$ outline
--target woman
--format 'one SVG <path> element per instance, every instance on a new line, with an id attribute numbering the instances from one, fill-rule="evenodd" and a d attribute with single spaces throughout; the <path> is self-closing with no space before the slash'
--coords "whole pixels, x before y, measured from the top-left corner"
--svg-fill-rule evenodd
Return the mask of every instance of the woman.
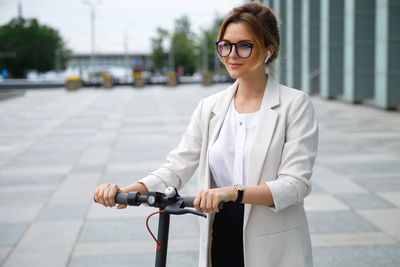
<path id="1" fill-rule="evenodd" d="M 164 191 L 167 186 L 182 188 L 198 167 L 199 170 L 198 184 L 199 192 L 194 202 L 196 210 L 212 214 L 206 220 L 200 221 L 200 247 L 199 266 L 245 266 L 249 267 L 268 266 L 312 266 L 311 242 L 302 200 L 311 192 L 310 178 L 317 151 L 318 130 L 313 108 L 308 96 L 302 92 L 279 84 L 265 74 L 265 65 L 271 64 L 278 56 L 280 37 L 276 18 L 270 8 L 256 2 L 252 2 L 233 9 L 221 26 L 218 37 L 217 48 L 220 57 L 231 77 L 237 79 L 235 83 L 225 90 L 201 100 L 193 114 L 190 123 L 177 148 L 169 153 L 166 163 L 146 177 L 134 184 L 121 189 L 116 185 L 100 185 L 95 192 L 96 200 L 106 206 L 115 206 L 114 197 L 117 192 L 140 191 L 143 195 L 150 191 Z M 220 201 L 228 202 L 220 213 L 217 207 Z M 116 208 L 126 208 L 123 204 Z"/>

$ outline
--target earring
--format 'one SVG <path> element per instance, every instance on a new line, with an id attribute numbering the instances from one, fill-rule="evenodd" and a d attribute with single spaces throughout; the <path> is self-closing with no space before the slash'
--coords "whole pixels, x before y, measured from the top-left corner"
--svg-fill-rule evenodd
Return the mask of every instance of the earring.
<path id="1" fill-rule="evenodd" d="M 269 49 L 267 53 L 267 59 L 266 57 L 265 63 L 267 63 L 271 55 L 271 51 Z"/>

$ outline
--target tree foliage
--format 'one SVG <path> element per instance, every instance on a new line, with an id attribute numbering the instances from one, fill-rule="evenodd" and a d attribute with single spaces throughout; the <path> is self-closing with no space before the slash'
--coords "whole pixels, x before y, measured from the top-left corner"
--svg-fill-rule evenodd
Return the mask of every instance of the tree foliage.
<path id="1" fill-rule="evenodd" d="M 191 75 L 195 72 L 196 68 L 196 63 L 195 46 L 194 35 L 190 29 L 190 24 L 189 20 L 187 16 L 183 16 L 175 21 L 175 28 L 174 33 L 172 37 L 172 44 L 174 53 L 174 69 L 176 70 L 179 65 L 184 67 L 185 74 L 189 74 Z"/>
<path id="2" fill-rule="evenodd" d="M 153 63 L 154 67 L 155 70 L 161 72 L 165 71 L 168 63 L 168 53 L 164 48 L 164 44 L 167 39 L 169 35 L 168 31 L 164 29 L 159 27 L 158 29 L 157 27 L 157 37 L 152 38 L 152 53 L 150 57 Z"/>
<path id="3" fill-rule="evenodd" d="M 40 25 L 37 19 L 14 18 L 7 24 L 0 27 L 0 63 L 0 69 L 6 68 L 14 78 L 21 78 L 26 76 L 27 70 L 35 70 L 39 72 L 46 72 L 57 68 L 65 69 L 67 60 L 71 53 L 66 47 L 65 43 L 57 30 L 45 25 Z M 10 54 L 13 56 L 1 56 L 1 55 Z"/>
<path id="4" fill-rule="evenodd" d="M 151 58 L 155 71 L 164 71 L 168 68 L 169 56 L 173 56 L 174 70 L 176 71 L 179 66 L 183 66 L 185 73 L 190 75 L 197 71 L 204 69 L 202 62 L 203 53 L 205 53 L 204 45 L 206 41 L 207 50 L 208 70 L 213 70 L 215 63 L 220 64 L 218 60 L 215 59 L 215 42 L 217 37 L 218 31 L 223 19 L 218 17 L 214 19 L 213 25 L 208 29 L 203 29 L 200 36 L 196 36 L 191 30 L 191 25 L 188 17 L 185 15 L 175 20 L 174 30 L 171 34 L 161 28 L 157 28 L 157 36 L 152 39 L 152 51 Z M 172 54 L 169 48 L 172 41 Z M 167 45 L 168 49 L 165 48 Z"/>
<path id="5" fill-rule="evenodd" d="M 210 70 L 214 70 L 215 66 L 215 63 L 219 64 L 221 67 L 221 63 L 216 53 L 216 47 L 215 43 L 217 40 L 219 28 L 223 21 L 223 18 L 216 17 L 214 20 L 213 25 L 208 29 L 204 29 L 203 28 L 201 37 L 198 42 L 198 48 L 200 52 L 200 55 L 202 59 L 202 64 L 201 68 L 204 72 L 206 66 L 203 66 L 203 58 L 205 52 L 207 55 L 207 69 Z M 207 51 L 206 52 L 204 48 L 206 42 Z"/>

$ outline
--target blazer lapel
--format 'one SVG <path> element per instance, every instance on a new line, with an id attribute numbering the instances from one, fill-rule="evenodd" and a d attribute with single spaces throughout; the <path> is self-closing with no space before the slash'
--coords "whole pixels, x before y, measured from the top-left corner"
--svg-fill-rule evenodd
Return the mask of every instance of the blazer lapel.
<path id="1" fill-rule="evenodd" d="M 236 80 L 236 82 L 226 89 L 216 102 L 212 110 L 212 112 L 209 124 L 209 134 L 208 138 L 209 142 L 209 145 L 213 143 L 215 140 L 220 130 L 225 117 L 226 113 L 228 110 L 230 104 L 236 92 L 238 85 L 238 80 Z"/>
<path id="2" fill-rule="evenodd" d="M 280 97 L 279 84 L 269 77 L 262 103 L 256 128 L 256 131 L 254 139 L 250 152 L 246 177 L 246 186 L 256 186 L 259 182 L 261 173 L 264 163 L 272 138 L 276 125 L 278 114 L 273 108 L 280 104 Z M 252 205 L 246 205 L 244 216 L 244 228 L 246 227 Z"/>

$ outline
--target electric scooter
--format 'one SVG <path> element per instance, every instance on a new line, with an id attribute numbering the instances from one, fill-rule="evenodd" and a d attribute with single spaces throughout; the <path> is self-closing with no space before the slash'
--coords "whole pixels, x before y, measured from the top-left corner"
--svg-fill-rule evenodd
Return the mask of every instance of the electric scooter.
<path id="1" fill-rule="evenodd" d="M 168 187 L 165 191 L 165 193 L 155 192 L 149 192 L 146 196 L 142 196 L 139 192 L 121 193 L 117 193 L 115 200 L 116 203 L 121 204 L 125 204 L 129 206 L 138 206 L 144 203 L 150 206 L 159 208 L 160 211 L 150 214 L 146 221 L 147 228 L 157 244 L 155 267 L 165 267 L 166 265 L 168 242 L 170 215 L 180 215 L 189 213 L 206 218 L 206 214 L 197 211 L 193 209 L 186 209 L 189 208 L 193 208 L 195 197 L 181 197 L 175 187 Z M 159 213 L 158 232 L 158 238 L 156 239 L 150 230 L 148 224 L 149 217 Z M 223 207 L 223 201 L 218 206 L 220 211 Z"/>

